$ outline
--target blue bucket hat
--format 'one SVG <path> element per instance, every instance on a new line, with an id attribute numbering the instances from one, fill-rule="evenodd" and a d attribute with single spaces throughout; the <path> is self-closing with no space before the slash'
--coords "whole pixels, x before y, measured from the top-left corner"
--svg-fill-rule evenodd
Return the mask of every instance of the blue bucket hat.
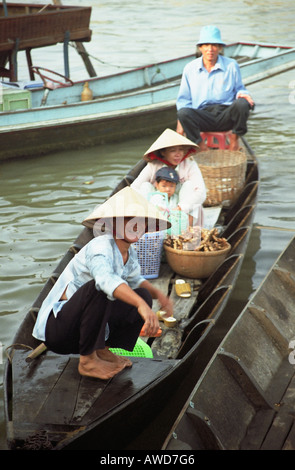
<path id="1" fill-rule="evenodd" d="M 200 32 L 200 37 L 198 42 L 197 45 L 208 44 L 216 44 L 225 45 L 221 38 L 221 34 L 219 28 L 216 28 L 218 27 L 212 25 L 208 25 L 203 27 Z"/>
<path id="2" fill-rule="evenodd" d="M 168 181 L 173 182 L 177 184 L 179 182 L 179 178 L 178 174 L 173 168 L 167 167 L 166 166 L 161 168 L 156 172 L 156 173 L 155 177 L 156 181 L 160 181 L 162 179 L 166 181 Z"/>

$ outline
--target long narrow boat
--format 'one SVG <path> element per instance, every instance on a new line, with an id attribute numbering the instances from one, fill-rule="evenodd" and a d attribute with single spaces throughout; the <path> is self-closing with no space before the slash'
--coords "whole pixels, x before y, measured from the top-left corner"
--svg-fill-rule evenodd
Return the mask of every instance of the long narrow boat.
<path id="1" fill-rule="evenodd" d="M 220 228 L 220 235 L 229 241 L 231 249 L 226 258 L 207 279 L 200 280 L 186 279 L 191 283 L 192 295 L 188 298 L 181 298 L 176 295 L 174 285 L 179 277 L 163 259 L 158 279 L 150 279 L 173 299 L 177 327 L 163 329 L 162 337 L 144 343 L 149 352 L 132 356 L 133 368 L 126 369 L 109 381 L 81 377 L 77 372 L 78 355 L 62 356 L 47 351 L 28 363 L 29 349 L 35 349 L 40 344 L 31 336 L 38 311 L 44 299 L 67 264 L 79 249 L 93 238 L 91 229 L 84 228 L 50 277 L 17 331 L 5 368 L 5 407 L 8 445 L 11 449 L 26 448 L 81 449 L 125 449 L 135 440 L 139 440 L 135 448 L 159 448 L 198 378 L 201 374 L 230 326 L 223 313 L 239 273 L 248 242 L 255 210 L 259 178 L 257 161 L 250 147 L 243 141 L 247 158 L 247 167 L 244 185 L 239 194 L 229 205 L 223 204 L 216 226 Z M 164 408 L 168 408 L 169 416 L 148 440 L 139 438 L 140 430 L 147 429 L 153 420 Z M 121 181 L 112 194 L 130 184 L 146 163 L 142 159 Z M 172 399 L 181 390 L 181 399 L 172 404 Z M 194 369 L 194 383 L 190 371 L 197 357 L 197 365 Z M 197 281 L 199 285 L 198 291 L 193 289 Z"/>
<path id="2" fill-rule="evenodd" d="M 106 143 L 136 137 L 141 133 L 145 135 L 159 134 L 167 127 L 176 128 L 176 112 L 175 103 L 181 76 L 185 64 L 194 59 L 192 55 L 145 66 L 108 76 L 97 77 L 90 61 L 85 49 L 81 50 L 84 41 L 90 41 L 91 33 L 89 26 L 91 8 L 57 7 L 45 5 L 21 5 L 7 3 L 7 15 L 0 16 L 0 67 L 4 68 L 6 60 L 10 63 L 9 69 L 4 71 L 9 79 L 5 81 L 0 98 L 0 133 L 1 139 L 0 160 L 18 157 L 38 155 L 54 151 Z M 225 46 L 224 55 L 234 58 L 239 62 L 244 83 L 248 85 L 294 67 L 295 63 L 295 48 L 289 46 L 258 43 L 246 43 L 238 42 Z M 30 51 L 46 45 L 53 45 L 58 42 L 64 43 L 64 62 L 65 76 L 56 75 L 41 68 L 47 65 L 43 63 L 32 63 Z M 79 44 L 78 50 L 86 63 L 88 74 L 80 80 L 73 82 L 70 78 L 68 51 L 69 41 L 74 41 Z M 31 80 L 15 82 L 17 74 L 17 57 L 20 50 L 26 50 Z M 80 101 L 85 82 L 88 82 L 93 95 L 93 100 Z M 34 21 L 34 35 L 32 38 L 32 21 Z"/>
<path id="3" fill-rule="evenodd" d="M 277 260 L 226 336 L 197 383 L 185 406 L 176 421 L 163 445 L 163 449 L 228 450 L 295 450 L 294 398 L 295 330 L 295 239 L 294 237 Z"/>

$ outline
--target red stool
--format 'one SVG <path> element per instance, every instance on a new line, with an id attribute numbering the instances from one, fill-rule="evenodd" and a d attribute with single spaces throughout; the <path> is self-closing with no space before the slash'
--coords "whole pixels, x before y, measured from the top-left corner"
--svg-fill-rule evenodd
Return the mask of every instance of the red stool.
<path id="1" fill-rule="evenodd" d="M 231 131 L 227 131 L 225 132 L 201 132 L 201 136 L 203 140 L 209 148 L 213 148 L 228 149 L 229 147 L 229 140 L 232 133 Z"/>

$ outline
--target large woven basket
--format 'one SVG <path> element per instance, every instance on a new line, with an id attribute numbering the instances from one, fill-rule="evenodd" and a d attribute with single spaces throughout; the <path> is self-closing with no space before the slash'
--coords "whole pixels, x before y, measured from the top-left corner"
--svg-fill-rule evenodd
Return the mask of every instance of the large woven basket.
<path id="1" fill-rule="evenodd" d="M 242 189 L 244 184 L 247 164 L 247 158 L 245 153 L 240 151 L 218 150 L 208 150 L 208 151 L 197 153 L 196 159 L 203 176 L 207 190 L 207 197 L 204 206 L 211 206 L 218 205 L 227 200 L 231 201 L 238 196 Z"/>
<path id="2" fill-rule="evenodd" d="M 182 276 L 194 279 L 203 279 L 209 277 L 225 259 L 231 249 L 231 245 L 227 242 L 225 249 L 217 251 L 205 251 L 207 252 L 198 251 L 178 250 L 164 244 L 164 247 L 167 261 L 172 270 Z"/>

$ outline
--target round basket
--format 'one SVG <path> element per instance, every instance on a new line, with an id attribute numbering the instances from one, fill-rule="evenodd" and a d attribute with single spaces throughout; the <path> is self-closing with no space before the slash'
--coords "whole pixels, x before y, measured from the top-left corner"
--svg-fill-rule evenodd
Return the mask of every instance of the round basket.
<path id="1" fill-rule="evenodd" d="M 164 244 L 164 247 L 166 255 L 166 260 L 173 271 L 182 276 L 194 279 L 201 279 L 209 277 L 224 260 L 231 249 L 231 245 L 227 242 L 227 245 L 225 249 L 216 251 L 196 251 L 178 250 Z"/>
<path id="2" fill-rule="evenodd" d="M 204 179 L 207 190 L 207 197 L 203 205 L 209 206 L 218 205 L 227 200 L 233 200 L 240 192 L 243 187 L 245 179 L 247 160 L 246 154 L 240 151 L 218 150 L 210 150 L 198 153 L 196 157 L 195 157 Z"/>

